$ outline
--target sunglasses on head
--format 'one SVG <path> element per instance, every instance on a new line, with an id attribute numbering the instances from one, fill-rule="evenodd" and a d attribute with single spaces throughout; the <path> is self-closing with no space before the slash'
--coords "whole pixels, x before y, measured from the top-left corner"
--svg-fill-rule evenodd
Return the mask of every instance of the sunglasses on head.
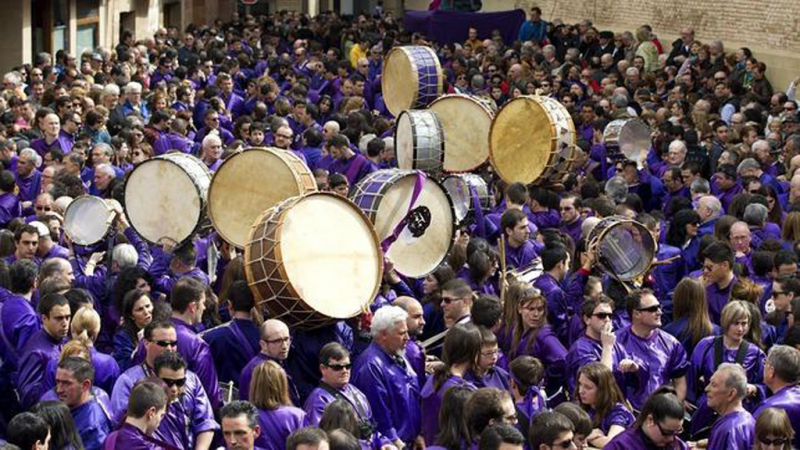
<path id="1" fill-rule="evenodd" d="M 178 379 L 162 378 L 162 381 L 169 387 L 180 387 L 184 386 L 186 382 L 186 377 Z"/>
<path id="2" fill-rule="evenodd" d="M 347 363 L 349 364 L 325 364 L 325 366 L 334 371 L 339 372 L 346 369 L 347 370 L 351 370 L 352 368 L 352 363 Z"/>

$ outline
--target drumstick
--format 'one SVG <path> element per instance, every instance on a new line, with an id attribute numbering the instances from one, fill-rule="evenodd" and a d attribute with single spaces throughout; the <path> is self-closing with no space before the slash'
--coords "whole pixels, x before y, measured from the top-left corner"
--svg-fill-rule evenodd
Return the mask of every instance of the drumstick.
<path id="1" fill-rule="evenodd" d="M 652 263 L 651 262 L 651 266 L 665 265 L 670 263 L 682 257 L 681 255 L 676 255 L 676 256 L 660 261 L 656 261 Z"/>
<path id="2" fill-rule="evenodd" d="M 507 279 L 506 281 L 507 271 L 506 261 L 505 246 L 505 239 L 503 234 L 500 235 L 498 249 L 499 253 L 501 273 L 500 282 L 500 295 L 501 303 L 505 301 L 505 294 Z"/>

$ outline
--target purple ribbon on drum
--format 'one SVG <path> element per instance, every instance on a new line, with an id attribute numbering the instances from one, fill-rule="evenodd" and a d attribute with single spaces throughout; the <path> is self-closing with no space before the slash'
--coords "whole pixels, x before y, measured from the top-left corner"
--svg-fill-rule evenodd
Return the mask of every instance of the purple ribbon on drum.
<path id="1" fill-rule="evenodd" d="M 418 211 L 423 214 L 427 208 L 414 208 L 418 200 L 424 185 L 427 178 L 424 172 L 418 171 L 417 176 L 407 212 L 402 220 L 397 224 L 392 233 L 381 242 L 382 252 L 387 253 L 392 244 L 396 241 L 404 230 L 411 225 L 410 219 L 414 217 Z M 424 229 L 430 224 L 430 214 L 428 211 L 427 218 L 427 224 L 423 224 L 420 231 L 424 233 Z M 414 233 L 416 236 L 416 229 Z"/>

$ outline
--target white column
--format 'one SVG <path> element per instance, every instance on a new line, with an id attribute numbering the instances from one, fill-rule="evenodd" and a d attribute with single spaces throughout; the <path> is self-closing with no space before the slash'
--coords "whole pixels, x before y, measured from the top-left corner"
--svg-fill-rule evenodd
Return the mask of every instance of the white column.
<path id="1" fill-rule="evenodd" d="M 308 6 L 307 10 L 310 17 L 314 17 L 319 14 L 320 10 L 320 1 L 318 0 L 306 0 L 304 1 L 308 1 Z"/>

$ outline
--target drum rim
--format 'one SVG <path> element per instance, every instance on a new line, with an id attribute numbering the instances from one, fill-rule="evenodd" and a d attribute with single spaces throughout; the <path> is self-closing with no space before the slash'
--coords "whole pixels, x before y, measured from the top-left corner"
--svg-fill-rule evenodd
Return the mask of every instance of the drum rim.
<path id="1" fill-rule="evenodd" d="M 380 202 L 385 195 L 386 191 L 393 185 L 389 181 L 395 181 L 406 176 L 412 175 L 416 176 L 420 172 L 425 173 L 418 170 L 390 169 L 382 169 L 369 174 L 356 185 L 356 189 L 351 197 L 353 204 L 366 215 L 374 227 L 377 217 Z M 448 204 L 452 219 L 451 228 L 451 238 L 447 250 L 441 260 L 439 260 L 433 269 L 421 275 L 415 275 L 414 278 L 419 278 L 424 277 L 435 271 L 447 258 L 447 256 L 452 250 L 454 243 L 455 234 L 458 228 L 457 219 L 455 211 L 454 203 L 449 193 L 442 183 L 437 179 L 426 174 L 427 179 L 435 182 L 445 195 Z M 381 198 L 374 212 L 370 213 L 364 212 L 355 200 L 361 192 L 362 193 Z M 376 193 L 372 193 L 360 190 L 363 182 L 366 186 L 366 180 L 377 177 L 377 174 L 385 174 L 390 175 L 389 177 Z M 402 273 L 395 265 L 395 269 L 400 273 L 406 276 L 411 276 Z M 379 243 L 382 243 L 380 236 L 378 236 Z M 377 236 L 377 230 L 375 232 Z"/>
<path id="2" fill-rule="evenodd" d="M 192 155 L 181 153 L 168 153 L 155 156 L 135 166 L 125 178 L 123 187 L 124 199 L 127 199 L 127 193 L 128 183 L 137 169 L 152 161 L 165 161 L 178 167 L 183 168 L 178 164 L 169 156 L 179 157 L 182 159 L 190 160 L 198 164 L 209 176 L 209 189 L 210 187 L 211 172 L 202 160 Z M 207 215 L 208 202 L 207 197 L 201 204 L 195 226 L 188 236 L 175 244 L 180 245 L 193 238 L 203 226 L 203 217 Z M 123 210 L 131 227 L 142 239 L 149 243 L 162 246 L 162 242 L 155 242 L 142 235 L 134 224 L 134 221 L 129 214 L 126 201 L 124 204 Z M 202 199 L 202 193 L 200 188 L 193 181 L 192 185 L 195 189 L 197 196 Z M 165 236 L 160 239 L 167 238 Z"/>
<path id="3" fill-rule="evenodd" d="M 418 159 L 416 143 L 417 134 L 414 127 L 415 123 L 414 115 L 418 113 L 425 113 L 434 119 L 438 127 L 437 132 L 439 140 L 440 154 L 439 163 L 436 169 L 431 171 L 432 173 L 422 170 L 422 171 L 431 176 L 438 178 L 444 170 L 444 163 L 446 147 L 444 129 L 441 121 L 436 113 L 426 108 L 427 109 L 411 109 L 405 110 L 398 115 L 395 121 L 393 136 L 395 144 L 396 145 L 398 141 L 398 130 L 401 117 L 407 116 L 411 126 L 412 140 L 414 145 L 412 163 Z M 403 170 L 420 170 L 422 169 L 400 169 Z"/>
<path id="4" fill-rule="evenodd" d="M 379 238 L 371 220 L 356 204 L 346 197 L 328 192 L 315 191 L 301 195 L 291 197 L 282 201 L 262 212 L 252 225 L 248 234 L 248 243 L 244 246 L 243 265 L 247 283 L 257 302 L 257 306 L 266 305 L 264 304 L 272 299 L 263 299 L 260 293 L 256 288 L 256 283 L 250 281 L 254 278 L 250 261 L 251 252 L 250 247 L 254 241 L 253 233 L 268 215 L 273 215 L 284 212 L 296 204 L 312 196 L 324 196 L 344 201 L 345 205 L 356 212 L 365 222 L 377 250 L 378 264 L 378 278 L 367 304 L 362 305 L 362 312 L 369 309 L 380 290 L 385 270 L 384 257 Z M 292 326 L 306 330 L 311 330 L 322 327 L 339 320 L 345 320 L 356 316 L 359 314 L 346 318 L 335 318 L 326 316 L 316 310 L 301 297 L 292 283 L 286 272 L 285 265 L 281 263 L 276 265 L 275 269 L 281 277 L 288 293 L 306 305 L 312 310 L 311 317 L 326 319 L 315 325 L 306 325 L 307 322 L 319 322 L 319 319 L 305 321 L 300 324 L 295 324 Z M 281 215 L 275 225 L 275 231 L 274 238 L 276 242 L 274 253 L 277 261 L 282 263 L 282 248 L 279 244 L 283 229 L 285 215 Z M 272 318 L 278 319 L 290 314 L 288 311 Z"/>
<path id="5" fill-rule="evenodd" d="M 604 218 L 593 227 L 587 238 L 587 245 L 598 244 L 607 233 L 614 228 L 623 224 L 633 224 L 639 228 L 649 236 L 654 245 L 653 256 L 657 253 L 658 247 L 658 243 L 644 224 L 635 220 L 622 216 L 615 215 Z M 635 276 L 631 277 L 622 277 L 598 260 L 599 264 L 614 277 L 622 281 L 628 281 L 636 279 L 647 272 L 652 266 L 652 257 L 646 267 L 639 273 Z M 599 232 L 594 232 L 603 221 L 607 221 L 612 224 Z"/>
<path id="6" fill-rule="evenodd" d="M 72 200 L 64 212 L 64 231 L 72 242 L 78 245 L 85 246 L 90 246 L 99 243 L 107 236 L 110 229 L 111 223 L 113 223 L 113 209 L 102 197 L 86 194 L 79 196 Z M 106 231 L 102 237 L 93 242 L 80 242 L 73 237 L 72 234 L 66 226 L 66 220 L 69 210 L 72 206 L 80 201 L 88 200 L 89 199 L 93 200 L 95 199 L 99 200 L 106 207 L 109 212 L 109 217 L 112 219 L 108 221 Z"/>
<path id="7" fill-rule="evenodd" d="M 461 172 L 457 173 L 448 173 L 441 178 L 441 183 L 443 188 L 447 191 L 449 196 L 449 191 L 446 187 L 446 181 L 452 178 L 456 178 L 463 181 L 466 185 L 471 187 L 466 179 L 475 178 L 480 179 L 484 184 L 487 190 L 487 194 L 491 195 L 489 187 L 489 184 L 481 175 L 469 172 Z M 467 215 L 463 218 L 461 220 L 457 220 L 459 226 L 465 221 L 467 216 L 472 209 L 472 205 L 471 200 L 468 205 Z M 455 202 L 452 202 L 455 207 Z M 450 200 L 452 201 L 452 195 Z M 480 203 L 480 197 L 479 200 Z"/>
<path id="8" fill-rule="evenodd" d="M 248 147 L 232 154 L 224 160 L 211 177 L 207 194 L 207 202 L 206 213 L 215 231 L 228 243 L 241 250 L 244 246 L 233 242 L 227 234 L 217 224 L 217 220 L 215 217 L 213 203 L 211 199 L 214 185 L 214 181 L 225 165 L 237 156 L 246 152 L 253 151 L 266 151 L 281 159 L 288 156 L 296 158 L 297 161 L 302 161 L 294 155 L 288 152 L 279 152 L 273 147 Z M 292 172 L 293 177 L 301 194 L 306 187 L 302 182 L 301 177 L 293 169 Z M 282 203 L 278 202 L 276 205 Z"/>

